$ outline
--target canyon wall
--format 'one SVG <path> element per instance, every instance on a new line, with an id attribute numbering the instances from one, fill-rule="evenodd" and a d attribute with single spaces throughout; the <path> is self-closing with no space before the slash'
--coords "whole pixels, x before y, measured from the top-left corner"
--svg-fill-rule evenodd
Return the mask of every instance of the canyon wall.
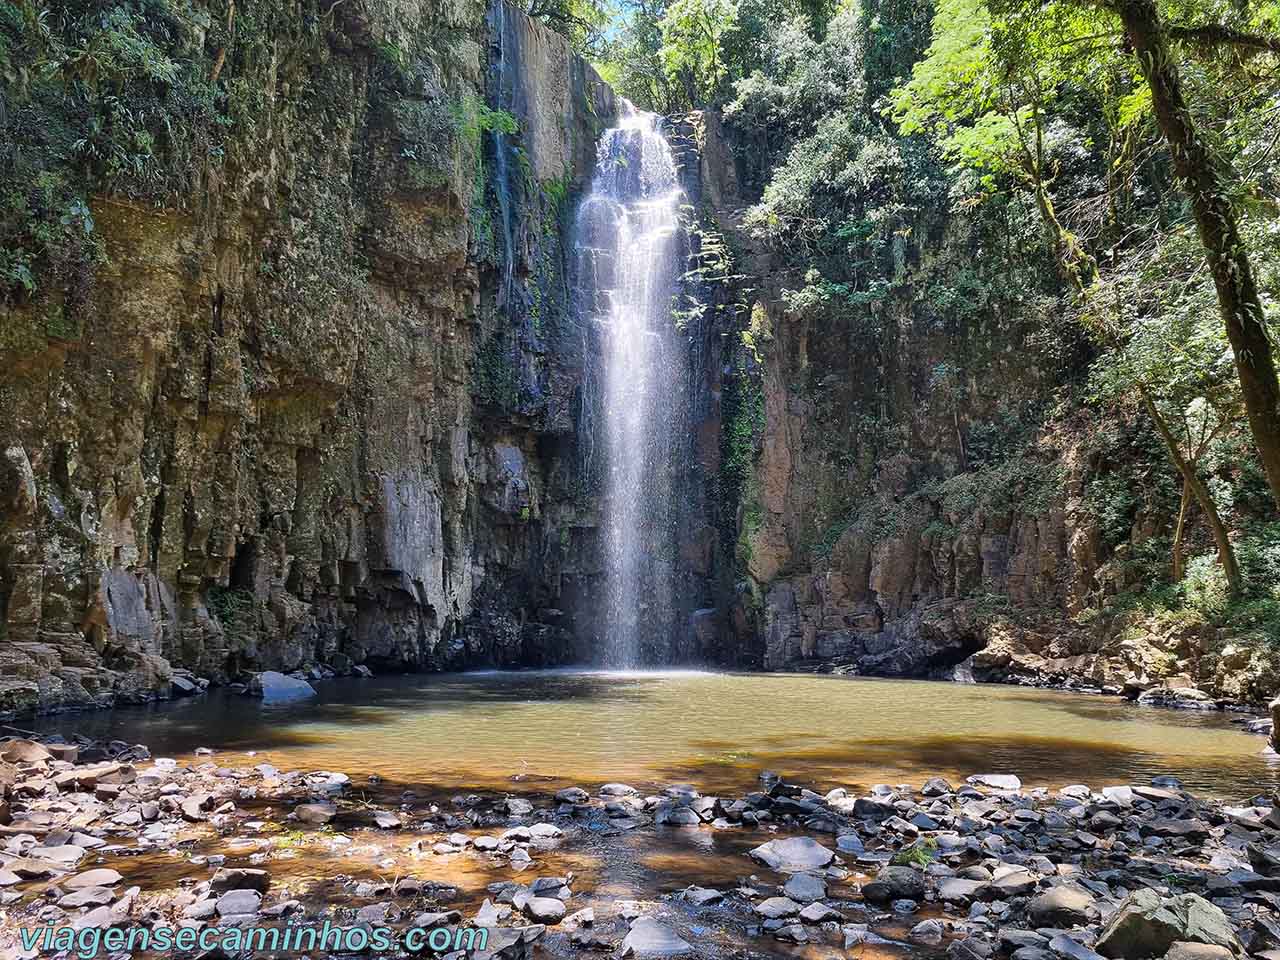
<path id="1" fill-rule="evenodd" d="M 75 222 L 100 246 L 91 256 L 47 256 L 37 289 L 0 305 L 0 630 L 0 710 L 142 699 L 264 669 L 435 669 L 467 665 L 559 662 L 584 655 L 572 622 L 596 569 L 595 508 L 576 437 L 586 336 L 569 312 L 572 203 L 591 174 L 597 133 L 616 111 L 612 93 L 560 37 L 511 7 L 461 0 L 354 1 L 342 4 L 184 5 L 163 24 L 139 21 L 136 29 L 176 62 L 190 63 L 193 91 L 215 79 L 213 120 L 181 144 L 183 114 L 154 136 L 153 166 L 180 174 L 153 190 L 114 169 L 65 167 L 40 130 L 84 125 L 86 117 L 58 118 L 50 100 L 6 88 L 5 133 L 26 152 L 9 165 L 46 152 L 42 174 L 81 192 L 89 207 Z M 153 80 L 127 80 L 123 95 L 154 96 Z"/>
<path id="2" fill-rule="evenodd" d="M 780 160 L 767 158 L 769 128 L 751 127 L 730 112 L 702 119 L 705 190 L 735 265 L 720 297 L 736 305 L 736 338 L 726 352 L 722 491 L 737 536 L 737 583 L 724 612 L 739 657 L 765 668 L 1068 686 L 1138 694 L 1156 686 L 1191 691 L 1182 696 L 1261 705 L 1280 688 L 1280 659 L 1260 631 L 1231 631 L 1191 615 L 1163 614 L 1143 593 L 1167 582 L 1180 481 L 1138 407 L 1090 401 L 1088 371 L 1095 350 L 1074 315 L 1052 252 L 1032 212 L 963 204 L 974 184 L 960 184 L 934 151 L 899 135 L 876 98 L 908 71 L 928 32 L 909 18 L 928 6 L 871 4 L 859 55 L 869 106 L 855 136 L 811 161 L 824 176 L 841 178 L 849 241 L 828 256 L 817 241 L 804 250 L 768 244 L 758 211 L 768 204 Z M 1191 519 L 1184 553 L 1215 561 L 1207 524 Z M 1249 509 L 1242 492 L 1251 488 L 1221 470 L 1235 485 L 1236 507 Z M 906 50 L 888 51 L 893 37 L 911 39 Z M 885 236 L 879 246 L 857 244 L 860 236 Z M 815 175 L 810 168 L 788 171 L 793 180 Z"/>

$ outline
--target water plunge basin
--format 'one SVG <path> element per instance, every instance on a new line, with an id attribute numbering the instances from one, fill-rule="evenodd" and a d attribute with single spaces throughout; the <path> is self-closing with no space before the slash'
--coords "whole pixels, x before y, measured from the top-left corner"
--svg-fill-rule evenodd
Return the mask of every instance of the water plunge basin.
<path id="1" fill-rule="evenodd" d="M 762 770 L 772 770 L 817 789 L 922 782 L 934 774 L 958 780 L 977 772 L 1017 773 L 1028 785 L 1143 783 L 1158 775 L 1175 775 L 1193 792 L 1238 800 L 1274 789 L 1280 769 L 1262 737 L 1245 734 L 1223 714 L 1147 709 L 1111 698 L 1012 687 L 806 675 L 657 671 L 554 670 L 394 676 L 318 683 L 316 700 L 273 705 L 221 691 L 190 700 L 44 719 L 45 730 L 147 743 L 156 754 L 189 759 L 197 747 L 215 748 L 219 764 L 269 762 L 280 768 L 346 771 L 354 780 L 376 775 L 389 789 L 513 789 L 513 784 L 545 784 L 545 789 L 625 780 L 639 787 L 688 781 L 705 791 L 749 790 Z"/>

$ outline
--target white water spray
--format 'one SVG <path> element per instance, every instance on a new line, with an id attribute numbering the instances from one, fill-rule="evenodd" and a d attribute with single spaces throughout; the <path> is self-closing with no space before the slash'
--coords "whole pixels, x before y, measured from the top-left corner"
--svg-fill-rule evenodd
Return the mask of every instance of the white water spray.
<path id="1" fill-rule="evenodd" d="M 604 539 L 606 570 L 605 664 L 618 669 L 640 664 L 643 631 L 659 627 L 653 612 L 668 608 L 672 592 L 670 559 L 658 556 L 660 545 L 671 541 L 665 526 L 671 513 L 667 495 L 669 419 L 665 410 L 679 366 L 670 342 L 673 332 L 671 302 L 680 271 L 679 212 L 682 199 L 673 155 L 656 115 L 636 111 L 624 102 L 620 124 L 601 135 L 592 189 L 579 211 L 578 235 L 593 319 L 600 324 L 604 360 L 603 429 L 608 470 L 604 509 Z"/>

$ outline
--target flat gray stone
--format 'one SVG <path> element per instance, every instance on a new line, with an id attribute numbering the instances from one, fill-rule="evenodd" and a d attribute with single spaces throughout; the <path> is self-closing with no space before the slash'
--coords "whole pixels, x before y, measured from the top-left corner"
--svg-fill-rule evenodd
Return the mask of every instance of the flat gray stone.
<path id="1" fill-rule="evenodd" d="M 683 898 L 688 902 L 701 906 L 718 902 L 723 899 L 723 895 L 720 891 L 696 886 L 692 886 L 683 891 Z"/>
<path id="2" fill-rule="evenodd" d="M 124 879 L 120 873 L 110 868 L 96 868 L 81 873 L 60 882 L 59 886 L 68 891 L 75 891 L 98 886 L 109 887 L 119 883 Z"/>
<path id="3" fill-rule="evenodd" d="M 809 903 L 826 897 L 827 890 L 825 882 L 819 878 L 810 874 L 800 873 L 791 876 L 783 888 L 786 896 L 800 903 Z"/>
<path id="4" fill-rule="evenodd" d="M 801 905 L 786 897 L 771 897 L 756 905 L 754 909 L 756 913 L 768 919 L 779 919 L 796 915 L 801 911 Z"/>
<path id="5" fill-rule="evenodd" d="M 299 821 L 313 825 L 321 825 L 329 823 L 336 815 L 338 809 L 331 803 L 304 803 L 295 807 L 293 811 Z"/>
<path id="6" fill-rule="evenodd" d="M 752 858 L 779 872 L 804 873 L 825 867 L 835 857 L 833 852 L 810 838 L 804 837 L 793 837 L 777 840 L 773 840 L 751 850 L 749 854 Z"/>
<path id="7" fill-rule="evenodd" d="M 984 773 L 971 776 L 966 781 L 971 784 L 985 786 L 993 789 L 1007 791 L 1016 791 L 1021 789 L 1023 783 L 1016 775 Z"/>
<path id="8" fill-rule="evenodd" d="M 651 917 L 640 917 L 633 922 L 629 931 L 622 943 L 621 952 L 622 956 L 657 957 L 677 956 L 691 952 L 693 948 L 688 942 L 681 938 L 673 928 Z"/>
<path id="9" fill-rule="evenodd" d="M 217 899 L 216 912 L 221 917 L 236 915 L 251 915 L 256 914 L 261 904 L 262 896 L 258 891 L 250 889 L 240 889 L 227 892 Z"/>

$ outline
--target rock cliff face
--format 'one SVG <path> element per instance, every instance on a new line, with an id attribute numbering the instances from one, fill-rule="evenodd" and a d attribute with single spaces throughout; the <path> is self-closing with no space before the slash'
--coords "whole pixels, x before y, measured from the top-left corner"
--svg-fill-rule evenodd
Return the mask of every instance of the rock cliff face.
<path id="1" fill-rule="evenodd" d="M 793 292 L 804 283 L 781 250 L 765 248 L 744 225 L 749 206 L 760 199 L 759 151 L 730 121 L 705 119 L 704 191 L 738 258 L 730 296 L 743 304 L 737 326 L 746 339 L 730 353 L 724 435 L 733 439 L 731 457 L 747 464 L 727 508 L 736 511 L 739 588 L 724 612 L 737 654 L 768 669 L 829 671 L 1126 690 L 1200 688 L 1220 699 L 1261 705 L 1280 683 L 1276 658 L 1259 646 L 1236 642 L 1205 625 L 1144 620 L 1142 612 L 1109 602 L 1147 576 L 1133 558 L 1163 556 L 1176 512 L 1157 506 L 1159 478 L 1169 472 L 1157 448 L 1143 446 L 1143 432 L 1119 413 L 1062 405 L 1060 390 L 1083 370 L 1087 347 L 1070 321 L 1053 316 L 1052 289 L 1018 297 L 993 296 L 963 312 L 939 303 L 936 285 L 967 277 L 974 289 L 1036 291 L 1053 266 L 1038 237 L 1001 238 L 996 225 L 950 213 L 944 198 L 910 225 L 916 248 L 884 267 L 886 295 L 864 311 L 803 302 Z M 1093 493 L 1122 459 L 1149 478 L 1135 489 L 1131 518 L 1105 528 Z"/>
<path id="2" fill-rule="evenodd" d="M 569 312 L 568 229 L 574 197 L 589 177 L 597 132 L 615 111 L 612 93 L 558 36 L 502 3 L 371 0 L 317 7 L 284 5 L 273 16 L 190 6 L 167 42 L 226 90 L 216 148 L 190 161 L 187 189 L 152 198 L 87 181 L 91 228 L 104 247 L 78 289 L 59 283 L 0 307 L 0 449 L 0 708 L 23 709 L 164 694 L 177 668 L 224 681 L 250 670 L 367 664 L 390 668 L 555 662 L 584 654 L 571 627 L 593 576 L 594 507 L 576 438 L 586 337 Z M 29 135 L 42 104 L 13 101 L 7 133 Z"/>

